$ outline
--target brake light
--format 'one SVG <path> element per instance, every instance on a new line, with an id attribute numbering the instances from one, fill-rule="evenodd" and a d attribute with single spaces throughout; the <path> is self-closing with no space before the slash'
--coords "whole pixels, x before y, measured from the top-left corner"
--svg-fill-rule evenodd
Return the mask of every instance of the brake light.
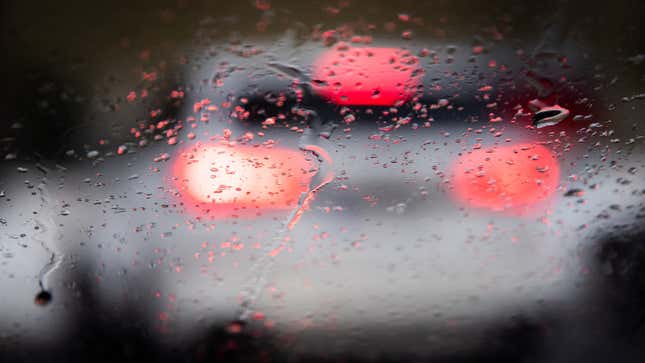
<path id="1" fill-rule="evenodd" d="M 338 105 L 391 106 L 407 101 L 413 97 L 420 83 L 421 70 L 418 59 L 408 51 L 396 48 L 359 48 L 344 46 L 339 46 L 322 54 L 314 64 L 313 79 L 313 88 L 316 93 Z"/>
<path id="2" fill-rule="evenodd" d="M 245 146 L 239 145 L 234 146 L 205 144 L 199 144 L 181 152 L 173 167 L 173 176 L 176 187 L 185 205 L 198 207 L 202 212 L 207 210 L 212 214 L 238 214 L 245 211 L 274 210 L 293 208 L 297 203 L 301 193 L 307 191 L 311 177 L 311 164 L 300 151 L 287 149 Z"/>
<path id="3" fill-rule="evenodd" d="M 541 145 L 522 144 L 517 145 L 474 150 L 458 159 L 453 168 L 453 192 L 456 198 L 473 207 L 494 210 L 508 210 L 518 212 L 548 199 L 556 192 L 559 182 L 560 174 L 559 165 L 553 152 Z"/>

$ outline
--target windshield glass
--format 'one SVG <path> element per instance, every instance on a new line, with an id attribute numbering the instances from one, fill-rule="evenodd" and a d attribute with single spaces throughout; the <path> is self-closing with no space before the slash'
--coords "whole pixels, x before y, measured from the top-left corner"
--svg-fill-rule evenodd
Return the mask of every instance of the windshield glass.
<path id="1" fill-rule="evenodd" d="M 89 3 L 8 2 L 3 19 L 6 80 L 0 134 L 0 353 L 8 362 L 155 361 L 294 361 L 501 361 L 506 362 L 601 361 L 641 362 L 645 337 L 644 152 L 642 116 L 645 50 L 642 45 L 641 5 L 630 1 L 592 5 L 579 1 L 399 2 L 246 0 L 240 2 L 166 0 L 156 1 Z"/>

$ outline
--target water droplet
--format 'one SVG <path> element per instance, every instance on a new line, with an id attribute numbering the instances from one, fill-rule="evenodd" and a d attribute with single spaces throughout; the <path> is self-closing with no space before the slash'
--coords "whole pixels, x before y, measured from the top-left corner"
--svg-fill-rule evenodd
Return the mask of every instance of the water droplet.
<path id="1" fill-rule="evenodd" d="M 541 128 L 555 125 L 565 120 L 570 114 L 569 110 L 557 105 L 549 107 L 544 107 L 539 110 L 534 114 L 533 118 L 534 126 L 538 128 Z"/>
<path id="2" fill-rule="evenodd" d="M 566 197 L 578 196 L 582 196 L 584 193 L 584 191 L 580 189 L 576 188 L 574 188 L 569 190 L 563 195 Z"/>
<path id="3" fill-rule="evenodd" d="M 232 322 L 228 325 L 226 329 L 229 334 L 236 334 L 234 335 L 240 334 L 243 330 L 245 324 L 242 320 L 237 320 Z"/>
<path id="4" fill-rule="evenodd" d="M 39 306 L 44 306 L 48 305 L 51 301 L 52 299 L 52 295 L 49 291 L 43 290 L 42 290 L 35 296 L 34 301 L 34 303 Z"/>

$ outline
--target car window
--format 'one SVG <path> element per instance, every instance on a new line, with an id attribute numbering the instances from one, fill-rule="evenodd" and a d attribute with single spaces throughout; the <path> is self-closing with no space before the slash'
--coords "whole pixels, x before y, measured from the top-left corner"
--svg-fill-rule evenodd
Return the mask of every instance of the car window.
<path id="1" fill-rule="evenodd" d="M 488 2 L 240 1 L 158 1 L 87 3 L 8 2 L 3 20 L 6 80 L 0 139 L 0 356 L 6 362 L 263 361 L 495 361 L 524 362 L 642 360 L 645 335 L 643 127 L 641 120 L 643 93 L 642 5 L 635 2 L 592 4 L 576 1 Z"/>

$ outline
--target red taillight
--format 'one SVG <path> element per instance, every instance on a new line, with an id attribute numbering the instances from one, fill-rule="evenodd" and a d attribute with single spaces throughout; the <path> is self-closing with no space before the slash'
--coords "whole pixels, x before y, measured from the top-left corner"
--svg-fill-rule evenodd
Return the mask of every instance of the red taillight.
<path id="1" fill-rule="evenodd" d="M 241 211 L 252 211 L 293 208 L 297 203 L 301 193 L 307 191 L 311 177 L 311 165 L 301 152 L 289 149 L 243 146 L 239 145 L 233 146 L 207 144 L 191 147 L 181 152 L 174 164 L 173 171 L 176 186 L 185 205 L 199 207 L 202 211 L 207 209 L 215 214 L 239 213 Z"/>
<path id="2" fill-rule="evenodd" d="M 334 103 L 339 105 L 390 106 L 407 101 L 413 97 L 420 83 L 421 69 L 417 58 L 408 51 L 396 48 L 358 48 L 341 46 L 323 53 L 314 64 L 313 79 L 313 88 L 315 92 Z"/>
<path id="3" fill-rule="evenodd" d="M 459 158 L 453 168 L 453 192 L 457 198 L 474 207 L 495 210 L 504 210 L 519 211 L 524 208 L 532 206 L 551 197 L 557 189 L 560 176 L 559 165 L 554 154 L 549 149 L 540 145 L 523 144 L 519 145 L 488 148 L 475 150 Z"/>

